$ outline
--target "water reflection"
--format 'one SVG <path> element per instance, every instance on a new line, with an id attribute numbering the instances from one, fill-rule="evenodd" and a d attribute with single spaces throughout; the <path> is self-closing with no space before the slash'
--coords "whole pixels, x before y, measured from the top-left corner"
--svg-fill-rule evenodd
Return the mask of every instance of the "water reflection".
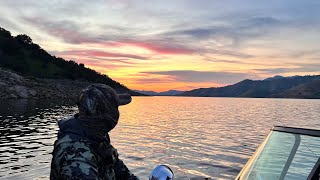
<path id="1" fill-rule="evenodd" d="M 6 176 L 37 169 L 44 169 L 47 174 L 50 162 L 52 147 L 57 131 L 56 121 L 64 116 L 72 113 L 75 109 L 66 102 L 41 101 L 19 100 L 2 100 L 0 106 L 0 142 L 1 140 L 0 149 L 0 176 Z M 39 174 L 38 174 L 34 176 L 39 178 Z M 30 177 L 31 180 L 34 177 Z"/>
<path id="2" fill-rule="evenodd" d="M 320 114 L 320 101 L 314 100 L 257 99 L 221 98 L 158 97 L 157 97 L 134 97 L 132 103 L 120 108 L 121 114 L 119 124 L 111 133 L 112 144 L 117 148 L 122 158 L 134 173 L 145 180 L 153 168 L 159 164 L 167 164 L 172 168 L 178 179 L 192 179 L 200 177 L 209 177 L 217 179 L 230 179 L 234 178 L 263 139 L 273 125 L 279 125 L 283 123 L 287 125 L 320 129 L 318 118 Z M 71 102 L 32 101 L 23 100 L 19 101 L 1 101 L 0 106 L 0 177 L 6 177 L 20 179 L 48 178 L 50 167 L 52 144 L 56 138 L 57 128 L 56 121 L 64 117 L 70 116 L 76 112 L 76 107 Z"/>

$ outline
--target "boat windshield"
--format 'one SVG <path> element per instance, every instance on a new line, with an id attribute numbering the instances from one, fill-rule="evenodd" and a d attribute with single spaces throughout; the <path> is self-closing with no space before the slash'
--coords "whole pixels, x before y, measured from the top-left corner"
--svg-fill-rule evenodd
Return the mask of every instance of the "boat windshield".
<path id="1" fill-rule="evenodd" d="M 288 179 L 292 180 L 297 179 L 319 179 L 319 166 L 320 162 L 319 158 L 320 152 L 320 136 L 320 131 L 285 127 L 274 127 L 265 140 L 260 146 L 252 157 L 240 173 L 236 179 L 245 180 L 259 180 Z"/>

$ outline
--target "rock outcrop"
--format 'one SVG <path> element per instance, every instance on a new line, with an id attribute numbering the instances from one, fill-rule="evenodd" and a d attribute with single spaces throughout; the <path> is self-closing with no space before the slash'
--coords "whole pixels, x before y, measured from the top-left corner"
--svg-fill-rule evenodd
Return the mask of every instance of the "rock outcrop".
<path id="1" fill-rule="evenodd" d="M 29 98 L 40 99 L 74 99 L 78 97 L 80 91 L 84 88 L 92 83 L 90 82 L 77 80 L 59 79 L 44 79 L 23 77 L 13 72 L 6 70 L 0 68 L 0 99 L 25 99 Z"/>

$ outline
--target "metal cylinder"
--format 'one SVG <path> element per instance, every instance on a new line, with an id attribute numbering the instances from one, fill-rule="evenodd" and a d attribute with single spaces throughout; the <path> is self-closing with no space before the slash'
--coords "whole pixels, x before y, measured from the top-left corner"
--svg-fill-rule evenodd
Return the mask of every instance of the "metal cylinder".
<path id="1" fill-rule="evenodd" d="M 155 167 L 151 173 L 149 179 L 150 180 L 173 180 L 174 176 L 174 174 L 173 172 L 168 166 L 164 165 L 158 165 L 160 166 Z"/>

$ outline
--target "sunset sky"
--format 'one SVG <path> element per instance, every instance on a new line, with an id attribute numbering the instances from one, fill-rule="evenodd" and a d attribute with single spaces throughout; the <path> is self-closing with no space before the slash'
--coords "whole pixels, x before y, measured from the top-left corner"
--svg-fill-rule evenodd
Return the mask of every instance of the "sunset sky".
<path id="1" fill-rule="evenodd" d="M 89 1 L 85 0 L 0 0 L 0 26 L 12 32 L 13 35 L 26 34 L 51 54 L 81 63 L 116 80 L 132 89 L 143 90 L 163 91 L 172 89 L 181 90 L 188 90 L 201 87 L 209 87 L 222 86 L 235 83 L 247 78 L 254 79 L 263 79 L 267 77 L 278 75 L 288 76 L 297 75 L 309 75 L 320 74 L 320 0 L 270 0 L 266 1 L 248 0 L 102 0 Z"/>

